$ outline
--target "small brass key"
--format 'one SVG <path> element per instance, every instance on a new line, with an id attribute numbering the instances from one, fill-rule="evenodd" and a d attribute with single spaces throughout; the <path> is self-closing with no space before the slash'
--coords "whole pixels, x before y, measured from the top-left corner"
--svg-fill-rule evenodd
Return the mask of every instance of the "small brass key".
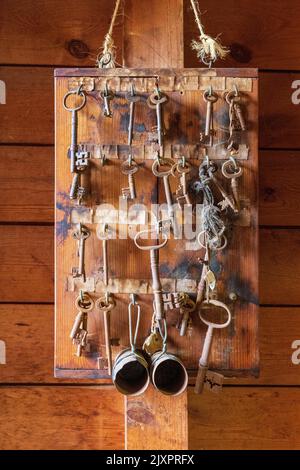
<path id="1" fill-rule="evenodd" d="M 75 303 L 78 313 L 75 318 L 73 326 L 70 333 L 70 339 L 72 339 L 73 343 L 77 347 L 76 354 L 79 358 L 82 354 L 82 350 L 86 349 L 87 345 L 88 327 L 88 313 L 93 309 L 94 305 L 93 301 L 87 292 L 81 292 L 80 296 L 76 299 Z"/>

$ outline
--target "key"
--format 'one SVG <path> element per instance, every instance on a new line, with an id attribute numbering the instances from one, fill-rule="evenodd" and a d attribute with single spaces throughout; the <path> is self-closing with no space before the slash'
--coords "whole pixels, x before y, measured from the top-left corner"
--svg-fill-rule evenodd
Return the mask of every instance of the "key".
<path id="1" fill-rule="evenodd" d="M 207 104 L 206 114 L 205 131 L 205 136 L 207 137 L 212 135 L 213 127 L 213 107 L 214 103 L 216 103 L 218 99 L 218 96 L 212 92 L 212 88 L 211 87 L 203 93 L 203 98 L 204 100 Z"/>
<path id="2" fill-rule="evenodd" d="M 131 87 L 130 92 L 126 94 L 126 98 L 129 103 L 130 103 L 129 108 L 129 115 L 128 136 L 128 145 L 130 146 L 132 145 L 133 131 L 134 122 L 135 108 L 135 104 L 140 100 L 139 96 L 135 94 L 135 92 L 133 83 L 131 83 Z"/>
<path id="3" fill-rule="evenodd" d="M 174 165 L 174 160 L 167 158 L 158 159 L 153 162 L 152 169 L 153 174 L 159 178 L 162 178 L 163 180 L 165 194 L 168 210 L 168 215 L 170 219 L 174 234 L 175 239 L 180 232 L 178 227 L 174 209 L 173 204 L 170 186 L 169 180 L 169 176 L 172 172 L 172 169 Z M 167 168 L 163 171 L 159 171 L 160 166 Z"/>
<path id="4" fill-rule="evenodd" d="M 112 91 L 108 90 L 108 86 L 106 82 L 105 86 L 105 90 L 100 93 L 100 97 L 101 97 L 104 103 L 104 116 L 107 117 L 112 117 L 112 113 L 110 107 L 110 102 L 114 97 L 114 95 Z"/>
<path id="5" fill-rule="evenodd" d="M 87 194 L 87 190 L 84 186 L 82 177 L 84 172 L 88 169 L 89 165 L 89 161 L 90 155 L 87 151 L 81 151 L 76 153 L 76 158 L 75 171 L 72 182 L 70 192 L 70 199 L 77 199 L 79 206 Z"/>
<path id="6" fill-rule="evenodd" d="M 179 176 L 179 185 L 176 191 L 176 198 L 178 203 L 181 208 L 182 206 L 182 202 L 190 207 L 191 203 L 190 198 L 187 189 L 187 183 L 186 176 L 191 170 L 191 165 L 185 161 L 185 157 L 182 157 L 181 161 L 177 163 L 174 164 L 172 170 L 172 174 L 175 178 L 178 174 Z"/>
<path id="7" fill-rule="evenodd" d="M 179 298 L 180 308 L 180 312 L 182 315 L 182 317 L 180 325 L 180 336 L 185 336 L 187 331 L 187 328 L 190 322 L 191 317 L 191 313 L 195 310 L 196 306 L 195 302 L 186 294 L 182 294 L 180 300 Z"/>
<path id="8" fill-rule="evenodd" d="M 109 227 L 105 222 L 104 227 L 102 232 L 100 225 L 97 228 L 97 236 L 101 241 L 102 239 L 102 246 L 103 266 L 103 281 L 105 286 L 109 285 L 108 284 L 108 259 L 107 246 L 107 242 L 110 238 L 111 236 L 111 232 Z"/>
<path id="9" fill-rule="evenodd" d="M 74 231 L 72 235 L 74 239 L 78 241 L 78 250 L 79 264 L 78 268 L 73 269 L 73 277 L 83 277 L 83 281 L 85 282 L 86 280 L 85 267 L 85 243 L 86 239 L 90 236 L 90 231 L 84 226 L 80 223 L 79 225 L 79 229 L 75 231 Z"/>
<path id="10" fill-rule="evenodd" d="M 88 330 L 87 326 L 88 320 L 88 312 L 93 309 L 94 303 L 88 293 L 82 292 L 80 296 L 75 300 L 75 305 L 79 311 L 75 318 L 74 324 L 70 333 L 70 337 L 74 345 L 76 345 L 76 354 L 79 358 L 82 354 L 82 350 L 86 348 L 87 344 L 87 340 Z"/>
<path id="11" fill-rule="evenodd" d="M 148 106 L 153 109 L 156 109 L 157 129 L 157 135 L 159 147 L 163 147 L 163 139 L 164 129 L 162 123 L 162 112 L 161 105 L 167 101 L 167 96 L 163 94 L 157 89 L 156 89 L 154 93 L 153 93 L 148 97 L 147 102 Z"/>
<path id="12" fill-rule="evenodd" d="M 227 305 L 215 299 L 210 299 L 208 300 L 204 300 L 201 305 L 201 309 L 217 307 L 223 308 L 226 312 L 227 316 L 227 320 L 223 323 L 220 324 L 207 321 L 202 315 L 203 314 L 199 313 L 200 318 L 204 324 L 208 326 L 207 332 L 205 338 L 201 356 L 199 360 L 199 365 L 196 379 L 195 388 L 195 393 L 199 394 L 202 393 L 205 380 L 209 365 L 209 358 L 211 350 L 214 329 L 221 329 L 225 328 L 230 324 L 231 320 L 231 314 L 230 310 Z"/>
<path id="13" fill-rule="evenodd" d="M 121 171 L 123 174 L 128 176 L 128 185 L 130 185 L 126 188 L 122 188 L 122 195 L 123 199 L 131 199 L 131 200 L 136 198 L 136 193 L 134 177 L 133 175 L 137 172 L 139 168 L 138 165 L 131 155 L 130 154 L 128 160 L 122 163 L 121 167 Z"/>
<path id="14" fill-rule="evenodd" d="M 86 102 L 86 94 L 82 91 L 81 86 L 77 89 L 66 93 L 64 97 L 63 104 L 64 108 L 69 112 L 71 112 L 71 118 L 72 122 L 71 127 L 71 135 L 70 156 L 70 169 L 71 173 L 75 172 L 77 144 L 77 135 L 78 117 L 77 113 L 85 106 Z M 67 100 L 70 95 L 77 95 L 83 98 L 81 102 L 77 107 L 72 108 L 67 106 Z"/>
<path id="15" fill-rule="evenodd" d="M 235 129 L 237 126 L 238 128 L 237 123 L 239 126 L 242 131 L 246 131 L 246 125 L 241 106 L 240 105 L 241 97 L 236 86 L 235 85 L 235 89 L 231 91 L 226 91 L 223 96 L 228 104 L 230 109 L 230 113 L 235 115 L 232 118 L 234 125 Z"/>
<path id="16" fill-rule="evenodd" d="M 237 162 L 236 161 L 233 157 L 230 157 L 230 159 L 224 162 L 222 166 L 222 173 L 224 177 L 230 179 L 231 187 L 234 199 L 236 204 L 237 210 L 238 212 L 240 209 L 240 203 L 238 185 L 238 178 L 242 175 L 243 171 L 242 167 L 238 166 Z"/>
<path id="17" fill-rule="evenodd" d="M 110 314 L 111 310 L 115 307 L 115 302 L 112 296 L 108 292 L 105 297 L 99 298 L 96 302 L 96 306 L 103 314 L 104 327 L 105 341 L 105 345 L 106 353 L 108 364 L 108 375 L 111 375 L 112 369 L 112 353 L 111 349 L 110 330 Z"/>
<path id="18" fill-rule="evenodd" d="M 234 199 L 231 195 L 228 194 L 219 181 L 214 175 L 214 174 L 210 172 L 210 176 L 212 181 L 221 194 L 223 198 L 223 200 L 217 204 L 221 206 L 221 210 L 223 210 L 229 207 L 236 213 L 238 212 L 238 209 Z"/>
<path id="19" fill-rule="evenodd" d="M 142 250 L 149 251 L 150 253 L 150 262 L 152 277 L 152 286 L 154 298 L 154 309 L 156 316 L 157 320 L 162 320 L 165 316 L 163 298 L 162 291 L 162 287 L 159 274 L 159 250 L 165 246 L 168 240 L 167 235 L 163 232 L 161 232 L 162 238 L 163 239 L 161 243 L 156 245 L 147 246 L 143 246 L 138 243 L 138 240 L 145 234 L 149 234 L 154 233 L 154 230 L 144 230 L 135 234 L 134 241 L 137 247 Z M 156 231 L 157 239 L 158 235 Z"/>

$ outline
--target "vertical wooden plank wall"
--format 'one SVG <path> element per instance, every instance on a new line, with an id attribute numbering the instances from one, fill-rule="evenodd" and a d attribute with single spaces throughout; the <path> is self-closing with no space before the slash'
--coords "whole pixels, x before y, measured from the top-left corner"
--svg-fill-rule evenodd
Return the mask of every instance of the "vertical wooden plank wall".
<path id="1" fill-rule="evenodd" d="M 0 7 L 1 26 L 0 79 L 6 83 L 6 105 L 0 104 L 0 164 L 2 196 L 0 210 L 0 299 L 1 330 L 0 334 L 0 449 L 57 449 L 62 448 L 113 449 L 124 448 L 123 398 L 116 393 L 94 387 L 95 382 L 73 384 L 53 378 L 53 72 L 53 66 L 89 66 L 107 29 L 113 5 L 111 1 L 40 0 L 38 10 L 34 2 L 15 0 L 2 0 Z M 299 34 L 300 6 L 297 0 L 283 1 L 241 1 L 237 10 L 235 0 L 226 0 L 226 16 L 221 0 L 201 0 L 201 9 L 207 12 L 204 18 L 207 31 L 214 35 L 223 31 L 222 40 L 233 48 L 228 62 L 218 66 L 258 67 L 262 70 L 260 77 L 260 242 L 261 248 L 260 323 L 261 374 L 259 380 L 243 379 L 226 386 L 222 396 L 203 395 L 199 397 L 189 394 L 189 447 L 195 449 L 300 448 L 299 416 L 300 356 L 297 352 L 300 341 L 300 247 L 299 170 L 300 100 Z M 185 67 L 199 66 L 189 47 L 190 39 L 197 34 L 191 13 L 185 0 Z M 123 22 L 119 20 L 115 32 L 118 51 L 126 54 L 126 44 L 123 40 Z M 143 15 L 147 7 L 141 6 L 132 12 L 132 2 L 125 1 L 131 15 Z M 152 0 L 151 11 L 157 11 L 167 0 Z M 155 25 L 159 14 L 147 16 Z M 149 26 L 154 37 L 156 29 Z M 3 359 L 6 345 L 6 365 Z"/>

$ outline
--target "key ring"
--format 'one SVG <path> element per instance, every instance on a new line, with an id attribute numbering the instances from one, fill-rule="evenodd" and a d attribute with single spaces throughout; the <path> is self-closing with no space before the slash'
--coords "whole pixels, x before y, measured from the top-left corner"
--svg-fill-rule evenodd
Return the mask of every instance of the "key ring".
<path id="1" fill-rule="evenodd" d="M 162 158 L 154 161 L 152 167 L 152 171 L 155 176 L 160 177 L 168 176 L 171 174 L 173 166 L 174 166 L 174 162 L 172 159 L 168 158 Z M 165 166 L 168 168 L 169 166 L 169 170 L 159 172 L 158 169 L 159 165 L 160 167 L 161 165 Z"/>
<path id="2" fill-rule="evenodd" d="M 101 297 L 96 301 L 96 308 L 104 312 L 108 312 L 112 310 L 115 306 L 116 305 L 113 297 L 112 297 L 108 294 L 107 296 Z"/>
<path id="3" fill-rule="evenodd" d="M 124 175 L 128 175 L 136 173 L 139 169 L 139 167 L 137 163 L 132 157 L 133 156 L 129 155 L 128 159 L 121 164 L 121 171 Z"/>
<path id="4" fill-rule="evenodd" d="M 221 169 L 223 176 L 230 179 L 232 178 L 236 178 L 242 175 L 243 171 L 243 168 L 240 166 L 238 166 L 234 158 L 232 157 L 231 157 L 226 161 L 224 162 Z M 233 167 L 233 171 L 227 171 L 231 168 L 232 169 Z"/>
<path id="5" fill-rule="evenodd" d="M 88 228 L 84 226 L 81 225 L 79 229 L 74 231 L 72 234 L 73 239 L 78 240 L 82 239 L 85 240 L 90 237 L 90 232 Z"/>
<path id="6" fill-rule="evenodd" d="M 101 226 L 99 223 L 96 230 L 97 236 L 98 239 L 103 240 L 109 240 L 111 235 L 111 231 L 107 223 L 103 224 L 103 233 L 101 230 Z"/>
<path id="7" fill-rule="evenodd" d="M 183 165 L 179 162 L 175 162 L 175 163 L 172 168 L 171 171 L 172 176 L 177 177 L 176 172 L 181 176 L 183 174 L 188 174 L 191 170 L 191 164 L 187 162 L 183 163 L 185 164 Z"/>
<path id="8" fill-rule="evenodd" d="M 166 245 L 168 241 L 168 237 L 166 233 L 162 232 L 158 232 L 161 234 L 163 240 L 162 243 L 161 243 L 157 245 L 143 246 L 138 243 L 138 239 L 144 234 L 148 234 L 155 233 L 159 235 L 155 229 L 147 229 L 139 232 L 135 235 L 134 240 L 135 245 L 140 249 L 146 251 L 154 250 L 158 250 L 162 248 Z"/>
<path id="9" fill-rule="evenodd" d="M 140 316 L 141 310 L 140 305 L 136 302 L 135 295 L 136 294 L 131 294 L 131 300 L 128 306 L 129 327 L 129 336 L 131 348 L 132 352 L 134 352 L 136 348 L 136 342 L 139 328 L 140 320 Z M 137 316 L 135 330 L 134 336 L 133 337 L 132 324 L 132 319 L 134 307 L 137 307 Z"/>
<path id="10" fill-rule="evenodd" d="M 77 297 L 75 301 L 75 305 L 78 309 L 78 310 L 83 312 L 87 312 L 93 309 L 94 305 L 94 302 L 87 292 L 81 292 L 79 296 Z"/>
<path id="11" fill-rule="evenodd" d="M 220 251 L 224 249 L 227 245 L 228 241 L 227 242 L 227 237 L 222 233 L 220 233 L 220 236 L 212 239 L 208 240 L 208 242 L 202 242 L 203 237 L 205 237 L 206 233 L 205 229 L 198 233 L 197 240 L 199 244 L 202 248 L 207 248 L 207 244 L 210 244 L 215 238 L 219 238 L 222 242 L 223 239 L 223 243 L 220 246 L 216 247 L 214 245 L 213 249 L 217 251 Z"/>
<path id="12" fill-rule="evenodd" d="M 203 96 L 204 101 L 214 103 L 218 100 L 218 95 L 212 92 L 213 91 L 209 88 L 204 91 Z"/>
<path id="13" fill-rule="evenodd" d="M 209 327 L 215 328 L 218 329 L 222 329 L 226 327 L 230 324 L 231 320 L 231 312 L 228 306 L 224 303 L 218 300 L 214 299 L 208 299 L 210 300 L 205 300 L 201 303 L 199 313 L 199 317 L 203 323 Z M 226 322 L 220 324 L 218 323 L 210 322 L 204 318 L 201 314 L 201 310 L 202 306 L 211 306 L 211 305 L 222 308 L 226 311 L 228 317 L 226 321 Z"/>
<path id="14" fill-rule="evenodd" d="M 67 92 L 64 97 L 63 102 L 64 109 L 70 112 L 78 111 L 84 107 L 86 103 L 86 95 L 82 90 L 82 85 L 80 85 L 78 89 Z M 77 95 L 82 97 L 83 99 L 80 105 L 74 108 L 68 107 L 67 104 L 67 100 L 70 95 Z"/>

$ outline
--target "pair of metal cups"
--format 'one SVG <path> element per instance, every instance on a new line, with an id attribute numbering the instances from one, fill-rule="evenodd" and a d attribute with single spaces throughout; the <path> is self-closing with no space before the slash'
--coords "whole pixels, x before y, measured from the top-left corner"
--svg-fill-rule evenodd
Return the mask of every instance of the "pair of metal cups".
<path id="1" fill-rule="evenodd" d="M 112 379 L 117 390 L 121 393 L 128 396 L 135 396 L 143 393 L 147 388 L 151 380 L 152 383 L 157 390 L 166 395 L 171 395 L 175 396 L 180 394 L 186 389 L 188 382 L 188 375 L 185 367 L 180 359 L 176 356 L 167 352 L 159 351 L 150 356 L 146 356 L 143 351 L 127 349 L 121 352 L 116 358 L 113 368 L 112 375 Z"/>

